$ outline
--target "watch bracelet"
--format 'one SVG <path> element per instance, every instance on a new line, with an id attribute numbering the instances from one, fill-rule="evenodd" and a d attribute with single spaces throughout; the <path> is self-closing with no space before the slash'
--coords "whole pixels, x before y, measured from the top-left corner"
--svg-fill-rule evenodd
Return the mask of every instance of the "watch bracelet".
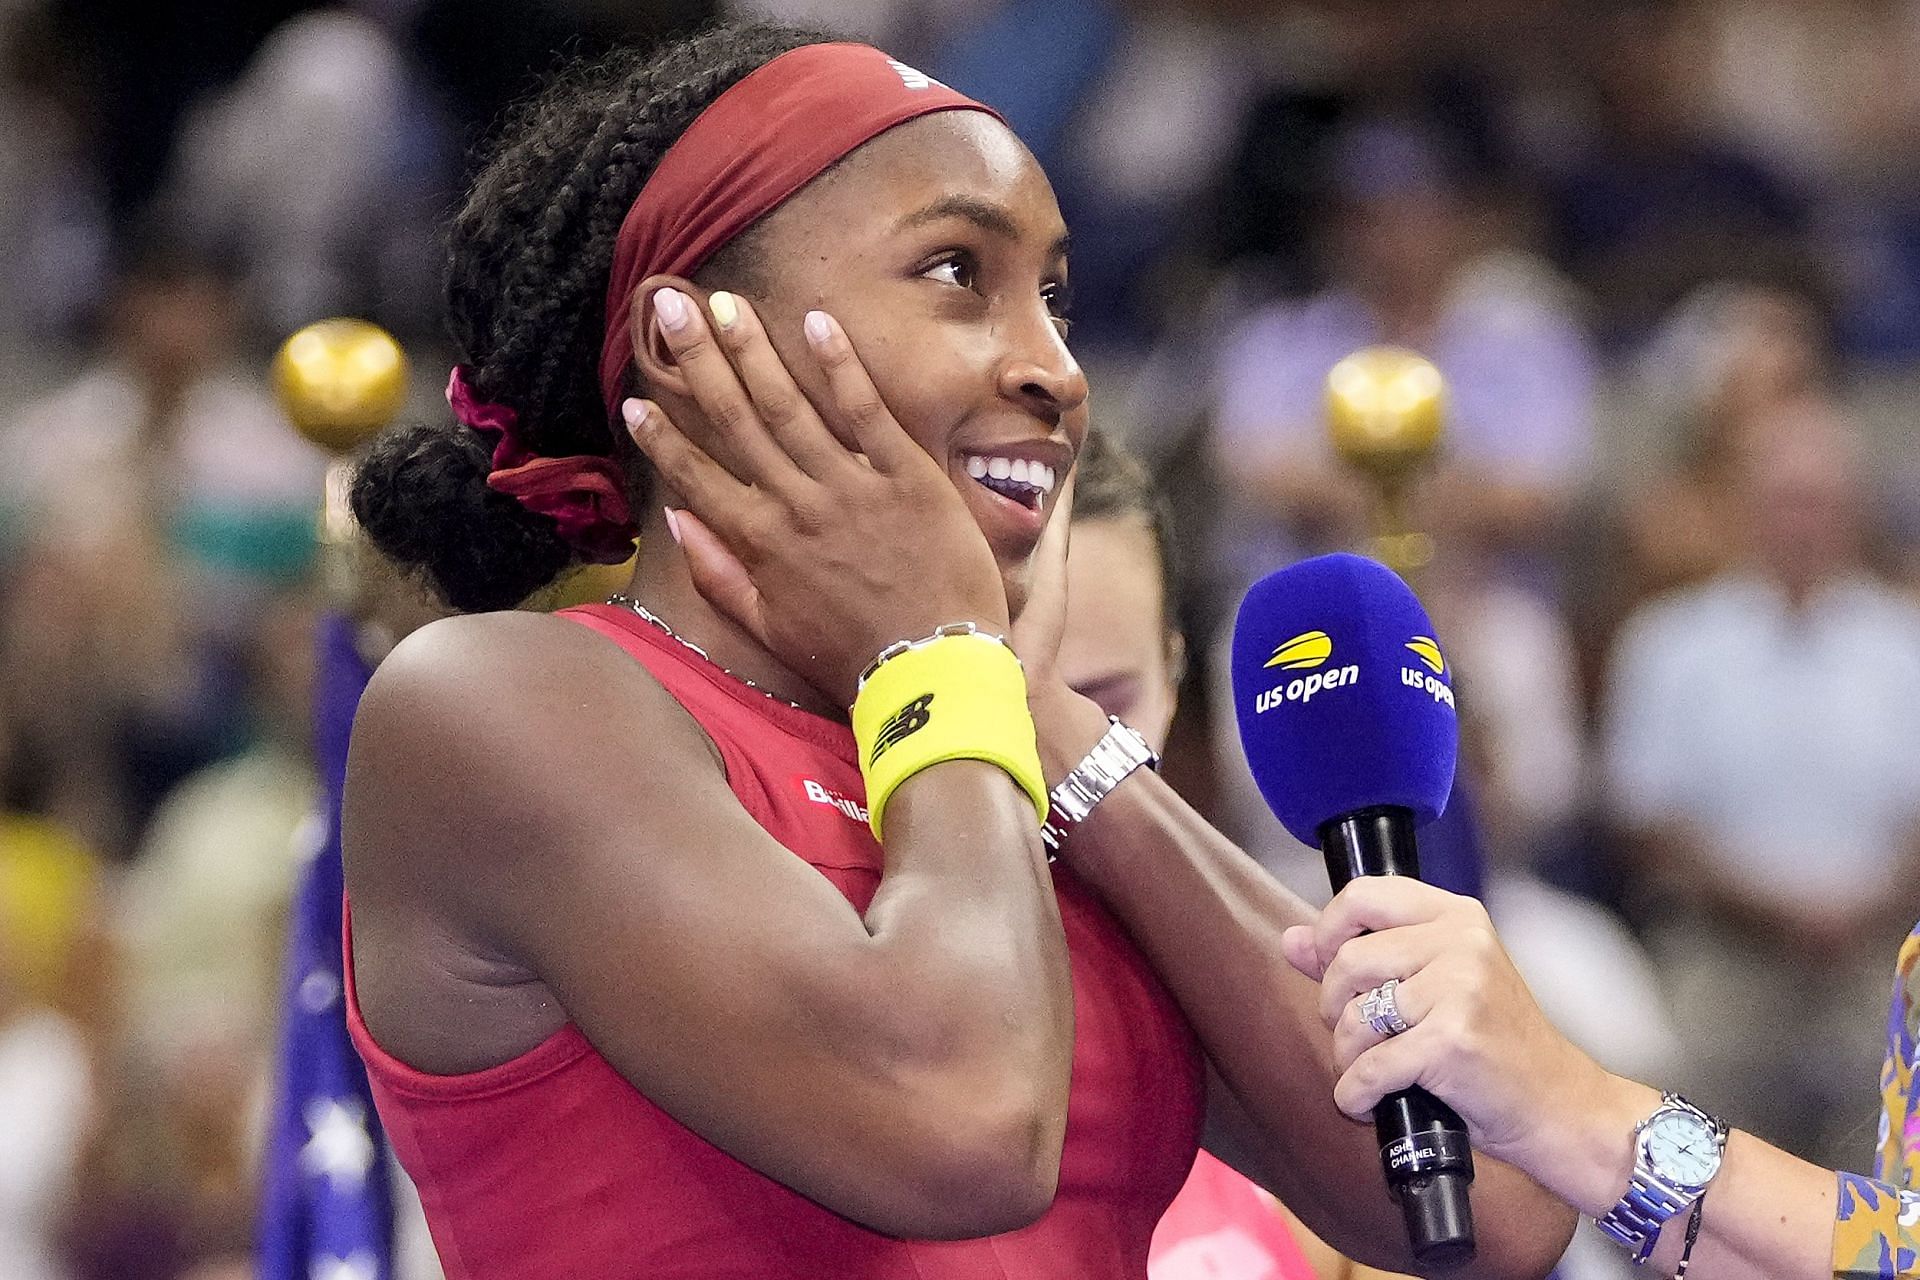
<path id="1" fill-rule="evenodd" d="M 1643 1264 L 1652 1255 L 1667 1224 L 1683 1211 L 1694 1210 L 1685 1253 L 1691 1253 L 1692 1237 L 1698 1230 L 1698 1207 L 1708 1188 L 1704 1183 L 1697 1194 L 1687 1198 L 1682 1190 L 1641 1167 L 1641 1135 L 1663 1111 L 1681 1109 L 1700 1117 L 1711 1127 L 1722 1159 L 1730 1129 L 1725 1122 L 1670 1090 L 1663 1092 L 1660 1106 L 1634 1129 L 1635 1164 L 1626 1193 L 1606 1214 L 1594 1219 L 1597 1228 L 1615 1242 L 1635 1252 L 1634 1263 Z M 1718 1164 L 1708 1182 L 1719 1173 Z"/>
<path id="2" fill-rule="evenodd" d="M 1595 1220 L 1596 1227 L 1615 1242 L 1633 1251 L 1635 1264 L 1644 1263 L 1651 1255 L 1667 1222 L 1688 1208 L 1691 1201 L 1682 1198 L 1676 1189 L 1637 1170 L 1632 1174 L 1626 1194 L 1607 1214 Z"/>
<path id="3" fill-rule="evenodd" d="M 1107 731 L 1074 768 L 1049 793 L 1049 811 L 1041 829 L 1042 840 L 1052 861 L 1070 834 L 1089 816 L 1094 808 L 1138 767 L 1158 768 L 1158 757 L 1138 733 L 1111 714 Z"/>

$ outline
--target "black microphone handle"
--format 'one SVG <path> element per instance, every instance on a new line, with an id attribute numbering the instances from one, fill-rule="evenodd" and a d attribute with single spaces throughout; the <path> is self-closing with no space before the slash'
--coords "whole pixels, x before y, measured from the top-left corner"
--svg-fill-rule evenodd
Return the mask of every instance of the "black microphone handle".
<path id="1" fill-rule="evenodd" d="M 1402 1206 L 1412 1251 L 1421 1264 L 1438 1269 L 1456 1266 L 1472 1259 L 1476 1249 L 1469 1190 L 1474 1174 L 1471 1149 L 1465 1124 L 1453 1110 L 1425 1090 L 1417 1087 L 1387 1095 L 1373 1111 L 1385 1179 Z M 1358 875 L 1420 875 L 1412 812 L 1402 807 L 1371 808 L 1330 822 L 1321 828 L 1322 849 L 1332 885 L 1336 893 Z"/>

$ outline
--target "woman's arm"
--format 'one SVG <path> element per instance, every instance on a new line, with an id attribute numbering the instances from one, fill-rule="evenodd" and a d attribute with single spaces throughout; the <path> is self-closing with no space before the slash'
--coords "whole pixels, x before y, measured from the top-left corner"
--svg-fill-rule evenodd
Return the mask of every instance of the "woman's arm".
<path id="1" fill-rule="evenodd" d="M 1312 920 L 1312 912 L 1151 774 L 1141 770 L 1108 796 L 1071 838 L 1065 859 L 1120 918 L 1182 1007 L 1230 1095 L 1213 1106 L 1212 1125 L 1238 1111 L 1251 1123 L 1227 1123 L 1218 1154 L 1269 1187 L 1317 1234 L 1349 1257 L 1389 1270 L 1415 1271 L 1399 1209 L 1386 1192 L 1374 1130 L 1340 1114 L 1330 1102 L 1337 1073 L 1331 1041 L 1319 1017 L 1317 987 L 1290 967 L 1280 944 L 1286 928 Z M 1570 1237 L 1574 1216 L 1525 1177 L 1481 1157 L 1473 1193 L 1480 1258 L 1467 1276 L 1543 1276 L 1551 1269 Z M 1033 698 L 1044 763 L 1051 782 L 1076 765 L 1107 727 L 1100 709 L 1062 686 L 1046 685 Z"/>
<path id="2" fill-rule="evenodd" d="M 1768 1280 L 1827 1280 L 1840 1272 L 1833 1262 L 1836 1196 L 1835 1174 L 1793 1157 L 1742 1131 L 1729 1136 L 1724 1163 L 1703 1202 L 1701 1227 L 1687 1275 L 1703 1280 L 1764 1277 Z M 1658 1090 L 1610 1075 L 1567 1101 L 1567 1112 L 1540 1132 L 1525 1159 L 1549 1188 L 1589 1217 L 1604 1216 L 1624 1194 L 1633 1164 L 1634 1127 L 1662 1105 Z M 1670 1220 L 1650 1264 L 1671 1275 L 1683 1245 L 1687 1213 Z M 1886 1276 L 1920 1275 L 1910 1268 Z M 1882 1271 L 1869 1270 L 1858 1274 L 1880 1278 Z"/>
<path id="3" fill-rule="evenodd" d="M 1602 1216 L 1624 1196 L 1633 1162 L 1636 1127 L 1661 1105 L 1659 1092 L 1606 1072 L 1552 1029 L 1519 979 L 1478 903 L 1409 880 L 1355 881 L 1311 925 L 1290 930 L 1285 945 L 1294 965 L 1322 982 L 1322 1013 L 1331 1026 L 1341 1076 L 1334 1095 L 1342 1111 L 1361 1116 L 1384 1094 L 1418 1083 L 1452 1105 L 1469 1124 L 1477 1148 L 1523 1169 L 1584 1215 Z M 1832 1276 L 1901 1280 L 1920 1278 L 1920 1195 L 1815 1167 L 1742 1132 L 1734 1132 L 1702 1205 L 1701 1230 L 1686 1274 L 1697 1280 L 1822 1280 Z M 1388 977 L 1399 977 L 1398 1006 L 1412 1030 L 1384 1040 L 1357 1016 L 1358 997 Z M 1670 1273 L 1683 1247 L 1687 1214 L 1669 1221 L 1652 1261 Z"/>
<path id="4" fill-rule="evenodd" d="M 1036 1218 L 1051 1202 L 1063 1135 L 1072 1045 L 1072 996 L 1064 940 L 1029 801 L 1002 770 L 968 759 L 924 769 L 898 791 L 887 816 L 884 873 L 864 914 L 740 807 L 699 725 L 623 652 L 590 630 L 558 618 L 513 613 L 435 623 L 401 644 L 369 686 L 354 732 L 344 830 L 360 1003 L 372 1032 L 389 1051 L 422 1069 L 447 1073 L 479 1069 L 529 1048 L 566 1020 L 645 1095 L 709 1141 L 834 1211 L 891 1234 L 942 1237 L 1008 1231 Z M 420 937 L 450 936 L 454 972 L 499 975 L 452 986 L 418 961 Z M 488 1027 L 524 1021 L 523 1044 L 496 1046 L 479 1062 L 465 1056 Z M 475 1017 L 502 989 L 519 992 L 510 1007 L 546 1016 Z"/>

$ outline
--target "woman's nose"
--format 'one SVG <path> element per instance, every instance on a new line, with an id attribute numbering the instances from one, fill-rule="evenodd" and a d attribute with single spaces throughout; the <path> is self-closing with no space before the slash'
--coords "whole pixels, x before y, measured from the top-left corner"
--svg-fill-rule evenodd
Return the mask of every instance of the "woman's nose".
<path id="1" fill-rule="evenodd" d="M 1055 421 L 1083 405 L 1088 395 L 1087 379 L 1052 318 L 1044 317 L 1038 326 L 1024 324 L 1020 342 L 1009 352 L 1000 372 L 1001 394 L 1028 407 L 1035 414 Z"/>

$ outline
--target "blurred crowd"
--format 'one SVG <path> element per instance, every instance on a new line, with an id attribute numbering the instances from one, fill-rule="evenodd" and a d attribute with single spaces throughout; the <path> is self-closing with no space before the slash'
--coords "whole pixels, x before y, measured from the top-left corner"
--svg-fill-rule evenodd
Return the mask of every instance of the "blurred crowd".
<path id="1" fill-rule="evenodd" d="M 1359 347 L 1395 343 L 1431 357 L 1449 384 L 1445 447 L 1410 493 L 1409 517 L 1436 549 L 1416 579 L 1456 664 L 1467 737 L 1458 807 L 1487 865 L 1486 899 L 1547 1010 L 1610 1067 L 1693 1091 L 1703 1104 L 1816 1160 L 1858 1166 L 1870 1146 L 1890 958 L 1920 899 L 1920 199 L 1920 3 L 1887 0 L 756 0 L 729 8 L 693 0 L 257 0 L 246 6 L 0 0 L 0 880 L 0 1275 L 13 1280 L 239 1280 L 246 1263 L 289 896 L 316 844 L 308 701 L 322 589 L 313 531 L 328 459 L 293 433 L 265 384 L 274 344 L 311 319 L 360 314 L 394 330 L 428 372 L 449 362 L 438 320 L 438 232 L 488 125 L 557 58 L 743 11 L 858 34 L 1002 110 L 1049 169 L 1074 232 L 1075 347 L 1094 377 L 1097 423 L 1144 455 L 1173 495 L 1192 664 L 1167 772 L 1276 874 L 1312 898 L 1326 894 L 1317 861 L 1268 818 L 1240 761 L 1215 652 L 1246 584 L 1301 554 L 1369 544 L 1378 495 L 1328 447 L 1323 390 L 1330 366 Z"/>

